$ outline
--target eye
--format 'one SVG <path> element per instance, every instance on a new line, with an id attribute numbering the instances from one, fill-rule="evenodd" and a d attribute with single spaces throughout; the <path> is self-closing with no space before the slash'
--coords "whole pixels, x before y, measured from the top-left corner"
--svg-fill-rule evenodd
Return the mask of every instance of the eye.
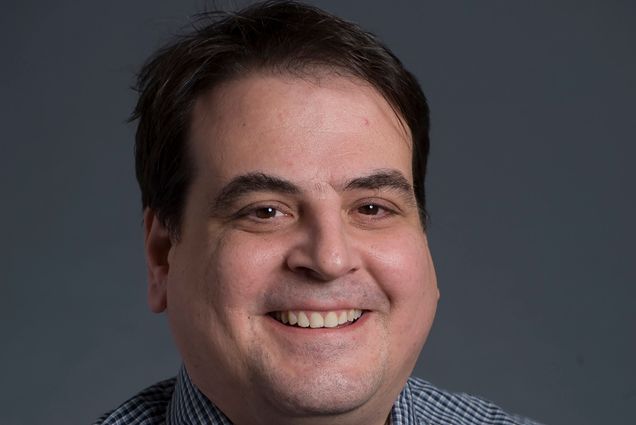
<path id="1" fill-rule="evenodd" d="M 350 216 L 353 223 L 362 228 L 369 229 L 379 229 L 388 227 L 397 222 L 394 219 L 401 215 L 400 210 L 393 202 L 384 200 L 366 199 L 354 205 L 350 212 Z"/>
<path id="2" fill-rule="evenodd" d="M 359 207 L 357 209 L 358 212 L 365 215 L 377 215 L 381 213 L 386 210 L 384 208 L 376 204 L 367 204 Z"/>
<path id="3" fill-rule="evenodd" d="M 244 221 L 246 220 L 262 224 L 266 222 L 278 221 L 282 219 L 290 217 L 293 215 L 290 208 L 277 202 L 270 202 L 262 203 L 258 202 L 247 206 L 243 208 L 235 214 L 235 218 Z"/>
<path id="4" fill-rule="evenodd" d="M 270 219 L 280 216 L 286 215 L 276 208 L 271 206 L 262 206 L 264 207 L 259 207 L 252 209 L 251 213 L 255 218 L 263 220 Z"/>
<path id="5" fill-rule="evenodd" d="M 362 218 L 367 221 L 372 220 L 379 220 L 387 218 L 396 215 L 396 211 L 395 207 L 386 205 L 386 202 L 375 202 L 377 201 L 369 202 L 368 201 L 360 204 L 356 207 L 354 211 Z"/>
<path id="6" fill-rule="evenodd" d="M 236 228 L 250 232 L 271 232 L 283 229 L 293 223 L 296 216 L 293 208 L 279 202 L 273 201 L 267 201 L 263 202 L 256 202 L 242 208 L 231 217 L 233 223 Z"/>

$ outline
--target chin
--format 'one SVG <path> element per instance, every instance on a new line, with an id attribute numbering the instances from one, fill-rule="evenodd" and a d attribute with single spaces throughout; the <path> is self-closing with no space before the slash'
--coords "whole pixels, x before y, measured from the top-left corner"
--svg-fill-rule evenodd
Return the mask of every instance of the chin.
<path id="1" fill-rule="evenodd" d="M 262 378 L 260 391 L 266 395 L 268 404 L 290 416 L 324 416 L 344 414 L 352 411 L 364 405 L 379 392 L 384 373 L 381 369 L 364 373 L 345 373 L 337 371 L 316 370 L 300 376 L 277 376 L 271 373 Z"/>

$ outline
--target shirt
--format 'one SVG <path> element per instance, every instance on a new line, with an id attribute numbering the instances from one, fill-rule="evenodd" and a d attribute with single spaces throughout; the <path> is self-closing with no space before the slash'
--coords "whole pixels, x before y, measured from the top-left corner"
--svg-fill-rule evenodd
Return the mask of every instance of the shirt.
<path id="1" fill-rule="evenodd" d="M 160 382 L 142 391 L 112 411 L 99 418 L 93 425 L 232 425 L 231 421 L 208 399 L 192 383 L 183 365 L 177 377 Z M 390 419 L 391 425 L 539 425 L 531 420 L 508 414 L 492 403 L 467 394 L 450 393 L 436 388 L 422 379 L 410 377 L 392 408 Z"/>

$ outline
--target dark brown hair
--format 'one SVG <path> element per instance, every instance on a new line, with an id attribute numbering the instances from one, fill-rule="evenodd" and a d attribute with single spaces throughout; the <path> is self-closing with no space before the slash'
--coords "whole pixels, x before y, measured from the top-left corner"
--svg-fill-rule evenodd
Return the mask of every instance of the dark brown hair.
<path id="1" fill-rule="evenodd" d="M 138 77 L 137 86 L 140 96 L 130 120 L 138 119 L 135 150 L 137 178 L 141 189 L 143 208 L 150 207 L 175 238 L 179 238 L 181 218 L 187 194 L 193 175 L 193 166 L 189 156 L 188 141 L 192 107 L 198 96 L 225 81 L 255 72 L 310 73 L 320 70 L 358 78 L 370 84 L 382 95 L 410 129 L 412 135 L 414 188 L 423 225 L 426 221 L 424 182 L 429 145 L 429 126 L 428 109 L 424 95 L 415 78 L 387 48 L 372 35 L 356 25 L 329 14 L 317 8 L 293 1 L 268 1 L 252 5 L 235 13 L 204 13 L 194 23 L 194 30 L 161 49 L 144 65 Z"/>

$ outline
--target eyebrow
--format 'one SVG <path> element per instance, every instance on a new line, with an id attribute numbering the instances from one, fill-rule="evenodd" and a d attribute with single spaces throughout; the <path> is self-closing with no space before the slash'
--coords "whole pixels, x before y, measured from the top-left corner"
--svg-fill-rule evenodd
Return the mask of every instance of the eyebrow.
<path id="1" fill-rule="evenodd" d="M 302 190 L 292 182 L 279 177 L 259 172 L 255 172 L 237 176 L 224 186 L 212 204 L 213 210 L 218 211 L 228 208 L 239 198 L 253 192 L 273 192 L 294 195 L 300 194 Z M 412 186 L 401 172 L 391 169 L 379 169 L 366 176 L 358 177 L 347 181 L 344 187 L 344 191 L 361 190 L 378 190 L 385 189 L 397 191 L 408 202 L 414 204 L 414 194 Z"/>
<path id="2" fill-rule="evenodd" d="M 299 187 L 288 181 L 275 176 L 257 172 L 237 176 L 224 186 L 219 194 L 215 199 L 212 206 L 214 210 L 222 210 L 228 207 L 239 198 L 249 193 L 256 192 L 275 192 L 287 194 L 299 194 L 301 191 Z"/>
<path id="3" fill-rule="evenodd" d="M 355 178 L 349 181 L 344 188 L 346 190 L 354 190 L 358 189 L 369 190 L 387 190 L 397 192 L 406 203 L 411 206 L 416 206 L 417 204 L 413 187 L 406 178 L 400 171 L 393 169 L 379 169 L 366 176 Z"/>
<path id="4" fill-rule="evenodd" d="M 345 186 L 344 190 L 365 189 L 373 190 L 386 189 L 391 189 L 410 194 L 414 193 L 411 185 L 400 171 L 389 169 L 379 169 L 381 170 L 376 170 L 370 175 L 351 179 Z"/>

